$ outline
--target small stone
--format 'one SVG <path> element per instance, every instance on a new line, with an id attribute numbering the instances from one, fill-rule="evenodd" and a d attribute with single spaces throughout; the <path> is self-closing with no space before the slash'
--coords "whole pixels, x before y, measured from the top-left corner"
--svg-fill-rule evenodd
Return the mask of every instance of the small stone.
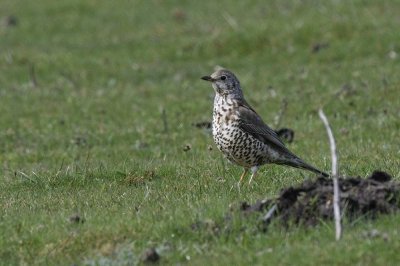
<path id="1" fill-rule="evenodd" d="M 393 60 L 397 58 L 397 53 L 396 52 L 392 50 L 392 52 L 391 50 L 388 54 L 388 57 Z"/>

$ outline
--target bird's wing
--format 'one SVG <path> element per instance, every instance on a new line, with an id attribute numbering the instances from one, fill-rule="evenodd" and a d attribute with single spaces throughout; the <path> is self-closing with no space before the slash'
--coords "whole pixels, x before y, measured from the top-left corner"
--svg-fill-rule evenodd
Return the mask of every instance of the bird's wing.
<path id="1" fill-rule="evenodd" d="M 250 106 L 244 99 L 243 101 L 239 102 L 238 110 L 239 118 L 239 127 L 244 131 L 250 133 L 254 137 L 259 140 L 268 145 L 271 145 L 279 151 L 286 153 L 292 154 L 285 146 L 278 136 L 275 131 L 271 129 L 268 125 L 265 124 L 261 118 Z"/>

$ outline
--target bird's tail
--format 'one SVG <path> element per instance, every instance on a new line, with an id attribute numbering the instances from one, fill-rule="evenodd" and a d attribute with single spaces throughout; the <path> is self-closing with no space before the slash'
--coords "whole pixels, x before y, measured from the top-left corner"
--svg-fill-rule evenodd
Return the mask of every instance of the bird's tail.
<path id="1" fill-rule="evenodd" d="M 278 164 L 283 164 L 291 166 L 297 168 L 308 170 L 321 175 L 325 177 L 326 177 L 330 176 L 326 173 L 308 164 L 299 158 L 297 157 L 295 157 L 280 163 Z"/>

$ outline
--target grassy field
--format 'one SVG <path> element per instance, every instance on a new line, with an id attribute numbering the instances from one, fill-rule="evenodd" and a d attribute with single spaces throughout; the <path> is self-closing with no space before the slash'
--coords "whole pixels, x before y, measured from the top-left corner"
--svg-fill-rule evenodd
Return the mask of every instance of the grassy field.
<path id="1" fill-rule="evenodd" d="M 400 215 L 386 216 L 374 221 L 361 220 L 345 224 L 344 239 L 338 243 L 334 242 L 334 228 L 330 223 L 311 229 L 297 228 L 287 231 L 275 225 L 266 233 L 257 232 L 255 219 L 236 217 L 231 230 L 220 234 L 207 230 L 193 231 L 190 226 L 197 221 L 218 222 L 232 205 L 277 195 L 283 187 L 296 184 L 313 176 L 303 171 L 277 166 L 263 167 L 253 185 L 232 190 L 242 171 L 239 167 L 229 164 L 216 149 L 208 132 L 194 127 L 193 123 L 211 120 L 213 89 L 199 77 L 212 73 L 216 64 L 233 70 L 241 81 L 247 99 L 272 127 L 283 101 L 289 103 L 280 125 L 295 130 L 295 140 L 288 147 L 309 162 L 326 171 L 330 170 L 329 146 L 325 130 L 315 110 L 322 106 L 333 127 L 340 155 L 340 172 L 347 176 L 368 176 L 374 169 L 381 169 L 400 179 L 400 127 L 400 1 L 347 1 L 154 1 L 50 1 L 2 0 L 0 7 L 0 264 L 5 265 L 126 265 L 139 263 L 141 254 L 153 246 L 161 254 L 161 264 L 220 265 L 268 264 L 273 265 L 396 265 L 400 260 Z M 381 234 L 369 238 L 368 232 L 377 229 Z M 73 215 L 81 217 L 79 222 L 70 222 Z"/>

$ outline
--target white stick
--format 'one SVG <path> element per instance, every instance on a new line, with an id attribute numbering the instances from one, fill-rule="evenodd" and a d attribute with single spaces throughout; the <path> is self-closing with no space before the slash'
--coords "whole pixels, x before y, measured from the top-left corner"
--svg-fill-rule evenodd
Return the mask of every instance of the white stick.
<path id="1" fill-rule="evenodd" d="M 338 179 L 338 164 L 335 140 L 330 126 L 328 120 L 325 115 L 322 109 L 319 109 L 318 113 L 327 131 L 328 137 L 329 137 L 331 154 L 332 160 L 332 169 L 333 185 L 334 191 L 333 206 L 334 212 L 335 226 L 336 240 L 340 240 L 342 231 L 341 225 L 340 208 L 339 204 L 340 200 L 340 194 Z"/>

